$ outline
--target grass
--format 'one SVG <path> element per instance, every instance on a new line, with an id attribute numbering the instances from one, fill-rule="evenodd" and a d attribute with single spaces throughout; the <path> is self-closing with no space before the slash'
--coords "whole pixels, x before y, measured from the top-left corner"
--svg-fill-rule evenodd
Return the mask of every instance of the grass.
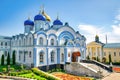
<path id="1" fill-rule="evenodd" d="M 19 75 L 19 77 L 30 78 L 36 79 L 39 80 L 47 80 L 47 79 L 39 76 L 33 73 L 27 73 L 29 74 L 25 74 Z"/>
<path id="2" fill-rule="evenodd" d="M 14 68 L 15 72 L 17 70 L 21 70 L 20 66 L 14 65 L 10 65 L 10 68 Z M 7 69 L 7 65 L 0 65 L 0 72 L 3 72 L 2 69 L 5 68 Z"/>

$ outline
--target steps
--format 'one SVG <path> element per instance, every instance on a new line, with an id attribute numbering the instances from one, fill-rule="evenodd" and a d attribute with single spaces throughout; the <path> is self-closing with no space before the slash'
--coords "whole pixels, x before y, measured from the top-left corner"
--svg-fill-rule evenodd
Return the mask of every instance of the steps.
<path id="1" fill-rule="evenodd" d="M 96 71 L 100 71 L 102 76 L 104 77 L 110 75 L 110 74 L 111 73 L 106 70 L 94 64 L 90 63 L 79 63 L 86 66 L 89 68 L 91 68 L 95 70 Z"/>

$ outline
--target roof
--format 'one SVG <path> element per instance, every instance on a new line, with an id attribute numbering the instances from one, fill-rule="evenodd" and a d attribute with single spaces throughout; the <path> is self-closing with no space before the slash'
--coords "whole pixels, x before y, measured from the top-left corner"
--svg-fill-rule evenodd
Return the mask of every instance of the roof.
<path id="1" fill-rule="evenodd" d="M 11 37 L 4 36 L 0 36 L 0 39 L 11 39 Z"/>
<path id="2" fill-rule="evenodd" d="M 104 45 L 104 48 L 120 48 L 120 43 L 108 43 Z"/>

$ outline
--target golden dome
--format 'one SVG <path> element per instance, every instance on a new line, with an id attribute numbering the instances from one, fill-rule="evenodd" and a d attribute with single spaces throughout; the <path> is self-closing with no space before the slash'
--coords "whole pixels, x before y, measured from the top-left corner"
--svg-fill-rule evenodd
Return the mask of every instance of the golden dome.
<path id="1" fill-rule="evenodd" d="M 47 21 L 51 21 L 50 15 L 49 17 L 44 11 L 42 13 L 45 17 Z"/>

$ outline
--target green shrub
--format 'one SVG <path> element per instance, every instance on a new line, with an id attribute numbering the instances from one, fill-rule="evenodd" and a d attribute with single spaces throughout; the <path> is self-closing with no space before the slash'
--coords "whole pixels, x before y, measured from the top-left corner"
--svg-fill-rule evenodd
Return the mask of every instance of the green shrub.
<path id="1" fill-rule="evenodd" d="M 36 68 L 32 68 L 33 73 L 37 74 L 35 75 L 40 75 L 42 77 L 46 78 L 48 80 L 58 80 L 60 79 L 56 77 L 42 71 Z"/>
<path id="2" fill-rule="evenodd" d="M 14 71 L 15 69 L 14 68 L 10 68 L 10 71 Z"/>
<path id="3" fill-rule="evenodd" d="M 2 68 L 2 71 L 5 72 L 8 70 L 6 68 Z"/>

